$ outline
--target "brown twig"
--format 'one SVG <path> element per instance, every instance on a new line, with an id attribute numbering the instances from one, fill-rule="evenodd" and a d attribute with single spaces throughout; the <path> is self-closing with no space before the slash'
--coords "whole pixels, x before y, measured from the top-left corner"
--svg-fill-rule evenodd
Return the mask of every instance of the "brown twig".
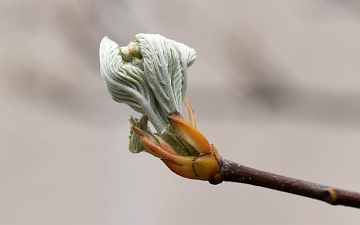
<path id="1" fill-rule="evenodd" d="M 333 205 L 342 205 L 351 207 L 360 208 L 360 193 L 353 192 L 323 185 L 309 182 L 262 171 L 244 166 L 230 161 L 223 161 L 221 171 L 222 177 L 222 181 L 245 183 L 272 189 L 293 194 L 304 196 L 326 202 Z M 218 182 L 209 181 L 214 185 Z"/>

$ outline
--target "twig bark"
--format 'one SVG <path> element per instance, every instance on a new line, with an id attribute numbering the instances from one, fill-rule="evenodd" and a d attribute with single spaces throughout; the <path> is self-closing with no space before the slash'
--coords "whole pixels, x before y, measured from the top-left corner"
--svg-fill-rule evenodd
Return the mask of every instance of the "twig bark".
<path id="1" fill-rule="evenodd" d="M 323 185 L 314 183 L 266 172 L 251 168 L 229 161 L 223 161 L 221 173 L 222 175 L 222 181 L 244 183 L 259 186 L 293 194 L 304 196 L 326 202 L 333 205 L 342 205 L 351 207 L 360 208 L 360 193 L 353 192 Z M 214 183 L 210 181 L 210 183 L 216 184 Z"/>

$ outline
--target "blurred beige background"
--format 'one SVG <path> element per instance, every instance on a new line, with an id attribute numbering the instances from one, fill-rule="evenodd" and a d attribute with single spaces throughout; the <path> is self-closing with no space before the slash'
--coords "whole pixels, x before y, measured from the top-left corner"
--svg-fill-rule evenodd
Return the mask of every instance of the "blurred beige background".
<path id="1" fill-rule="evenodd" d="M 128 107 L 112 101 L 99 74 L 98 49 L 101 38 L 106 35 L 121 45 L 127 45 L 137 33 L 157 33 L 196 48 L 198 59 L 189 70 L 189 86 L 188 93 L 197 114 L 199 128 L 218 148 L 222 156 L 251 167 L 355 191 L 360 191 L 360 6 L 357 0 L 338 1 L 332 0 L 248 1 L 171 1 L 167 0 L 147 1 L 134 0 L 130 1 L 40 0 L 36 1 L 14 0 L 0 0 L 0 121 L 0 225 L 20 225 L 165 224 L 360 224 L 360 210 L 340 206 L 334 207 L 318 201 L 242 184 L 225 183 L 213 186 L 205 182 L 187 180 L 173 174 L 158 160 L 147 154 L 131 154 L 128 150 L 129 116 L 135 113 Z"/>

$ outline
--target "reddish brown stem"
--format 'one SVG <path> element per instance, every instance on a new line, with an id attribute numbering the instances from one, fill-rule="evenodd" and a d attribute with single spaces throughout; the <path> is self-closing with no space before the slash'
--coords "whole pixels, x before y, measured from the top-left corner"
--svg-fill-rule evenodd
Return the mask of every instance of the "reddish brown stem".
<path id="1" fill-rule="evenodd" d="M 247 167 L 230 161 L 224 161 L 222 165 L 222 180 L 232 182 L 245 183 L 272 189 L 280 191 L 303 196 L 323 201 L 333 205 L 342 205 L 351 207 L 360 208 L 360 193 L 353 192 L 323 185 L 292 178 L 274 174 Z"/>

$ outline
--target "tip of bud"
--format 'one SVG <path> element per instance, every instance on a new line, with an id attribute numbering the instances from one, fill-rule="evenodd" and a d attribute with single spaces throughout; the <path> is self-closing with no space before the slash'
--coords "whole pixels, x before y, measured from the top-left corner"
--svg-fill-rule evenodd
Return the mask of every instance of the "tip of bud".
<path id="1" fill-rule="evenodd" d="M 124 47 L 119 47 L 119 53 L 124 61 L 129 62 L 134 58 L 142 59 L 142 55 L 140 51 L 139 44 L 136 42 L 130 42 L 128 46 Z"/>

